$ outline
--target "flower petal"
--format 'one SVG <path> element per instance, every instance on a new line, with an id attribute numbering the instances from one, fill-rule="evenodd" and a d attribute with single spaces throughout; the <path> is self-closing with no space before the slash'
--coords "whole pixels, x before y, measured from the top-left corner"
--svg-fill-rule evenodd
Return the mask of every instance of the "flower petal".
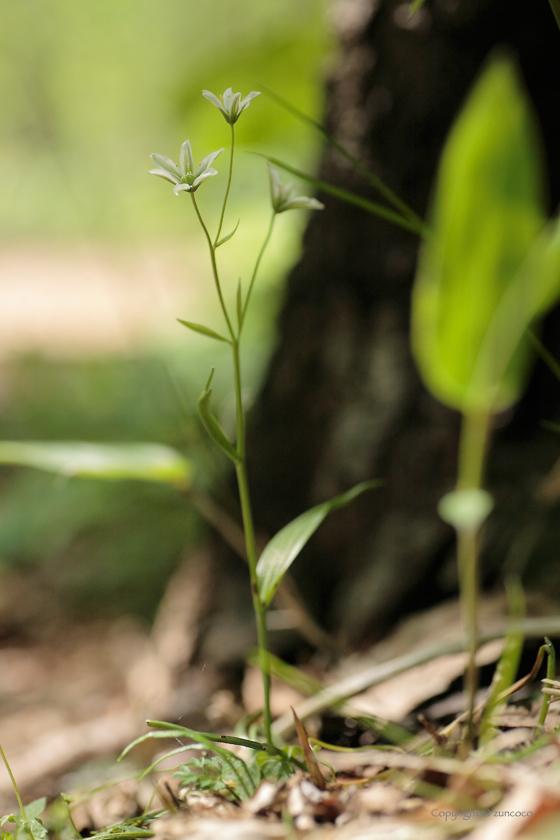
<path id="1" fill-rule="evenodd" d="M 272 202 L 274 210 L 277 210 L 277 207 L 283 199 L 284 189 L 278 170 L 267 163 L 270 177 L 271 195 Z"/>
<path id="2" fill-rule="evenodd" d="M 150 155 L 151 159 L 156 165 L 156 166 L 165 170 L 178 179 L 180 177 L 180 173 L 179 168 L 169 157 L 159 154 L 155 153 Z"/>
<path id="3" fill-rule="evenodd" d="M 207 90 L 202 90 L 202 94 L 205 98 L 222 111 L 223 114 L 225 111 L 223 104 L 217 96 L 211 92 Z"/>
<path id="4" fill-rule="evenodd" d="M 193 190 L 194 189 L 194 185 L 184 184 L 186 183 L 182 183 L 176 185 L 173 190 L 176 195 L 179 195 L 180 192 L 185 191 L 189 192 Z"/>
<path id="5" fill-rule="evenodd" d="M 157 168 L 159 169 L 155 169 L 149 170 L 149 174 L 155 175 L 161 177 L 174 184 L 179 184 L 179 178 L 172 175 L 165 170 Z"/>
<path id="6" fill-rule="evenodd" d="M 190 142 L 188 139 L 182 144 L 180 158 L 180 163 L 181 171 L 183 176 L 193 172 L 194 167 L 192 151 Z"/>
<path id="7" fill-rule="evenodd" d="M 208 168 L 208 169 L 197 177 L 195 179 L 192 185 L 193 190 L 197 189 L 202 182 L 208 178 L 218 174 L 217 170 L 212 168 Z"/>
<path id="8" fill-rule="evenodd" d="M 251 101 L 256 97 L 261 94 L 261 92 L 253 91 L 243 99 L 240 104 L 240 111 L 245 109 L 249 106 Z"/>
<path id="9" fill-rule="evenodd" d="M 299 196 L 286 201 L 277 212 L 282 212 L 293 209 L 324 209 L 324 205 L 316 199 L 304 196 Z"/>
<path id="10" fill-rule="evenodd" d="M 199 164 L 194 174 L 198 176 L 202 173 L 208 169 L 216 158 L 225 149 L 223 148 L 206 156 Z"/>

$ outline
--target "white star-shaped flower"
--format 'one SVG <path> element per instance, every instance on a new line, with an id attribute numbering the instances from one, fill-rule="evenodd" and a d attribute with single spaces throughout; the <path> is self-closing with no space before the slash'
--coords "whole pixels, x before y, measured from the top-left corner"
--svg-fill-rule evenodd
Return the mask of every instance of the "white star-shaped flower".
<path id="1" fill-rule="evenodd" d="M 224 149 L 220 149 L 206 156 L 195 169 L 193 159 L 191 144 L 187 139 L 182 145 L 181 149 L 179 166 L 167 156 L 158 154 L 149 155 L 157 168 L 150 170 L 149 173 L 161 177 L 174 184 L 174 192 L 177 196 L 182 191 L 195 192 L 203 181 L 217 174 L 217 170 L 213 169 L 211 165 L 215 159 Z"/>
<path id="2" fill-rule="evenodd" d="M 260 92 L 253 91 L 242 100 L 241 93 L 233 93 L 232 88 L 228 88 L 223 95 L 219 97 L 207 90 L 202 91 L 203 96 L 220 110 L 229 124 L 233 125 L 239 119 L 240 113 L 249 106 L 252 100 L 260 94 Z"/>
<path id="3" fill-rule="evenodd" d="M 296 196 L 296 187 L 292 184 L 283 185 L 278 172 L 275 168 L 268 164 L 270 178 L 271 194 L 273 208 L 276 214 L 293 209 L 324 209 L 324 205 L 316 199 L 304 196 Z"/>

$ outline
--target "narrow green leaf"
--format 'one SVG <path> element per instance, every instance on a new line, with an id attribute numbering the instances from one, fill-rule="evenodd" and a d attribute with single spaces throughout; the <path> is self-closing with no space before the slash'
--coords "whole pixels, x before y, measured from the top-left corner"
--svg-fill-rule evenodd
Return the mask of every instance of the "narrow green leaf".
<path id="1" fill-rule="evenodd" d="M 330 135 L 323 125 L 307 115 L 282 97 L 265 86 L 261 86 L 266 94 L 298 119 L 320 132 L 329 144 L 341 154 L 352 166 L 358 172 L 398 211 L 405 217 L 422 227 L 422 221 L 412 209 L 401 199 L 373 172 Z"/>
<path id="2" fill-rule="evenodd" d="M 521 343 L 526 326 L 549 305 L 558 282 L 555 234 L 550 229 L 539 237 L 544 225 L 540 159 L 532 114 L 512 61 L 502 55 L 492 61 L 474 87 L 447 140 L 441 160 L 431 215 L 432 234 L 422 248 L 413 296 L 412 323 L 413 350 L 427 386 L 440 400 L 462 411 L 496 411 L 505 408 L 518 398 L 526 375 L 530 355 Z M 540 281 L 528 277 L 539 271 Z"/>
<path id="3" fill-rule="evenodd" d="M 555 18 L 558 27 L 560 27 L 560 0 L 549 0 L 550 6 Z"/>
<path id="4" fill-rule="evenodd" d="M 239 227 L 240 221 L 239 219 L 234 229 L 227 235 L 223 237 L 216 243 L 215 248 L 217 248 L 228 241 L 233 237 Z"/>
<path id="5" fill-rule="evenodd" d="M 556 433 L 560 433 L 560 424 L 552 422 L 553 421 L 542 420 L 539 425 L 544 428 L 548 430 Z"/>
<path id="6" fill-rule="evenodd" d="M 425 0 L 414 0 L 410 4 L 409 8 L 411 18 L 424 4 Z"/>
<path id="7" fill-rule="evenodd" d="M 177 738 L 178 737 L 189 737 L 193 739 L 202 741 L 204 739 L 214 742 L 239 746 L 260 751 L 268 749 L 266 745 L 256 741 L 235 736 L 220 735 L 215 733 L 201 732 L 181 726 L 163 721 L 152 720 L 148 720 L 147 725 L 162 732 L 168 732 L 167 737 Z M 148 733 L 144 738 L 157 733 Z M 139 743 L 139 739 L 133 743 Z"/>
<path id="8" fill-rule="evenodd" d="M 212 391 L 209 387 L 213 374 L 213 369 L 205 389 L 199 398 L 198 403 L 198 408 L 201 420 L 210 437 L 223 452 L 236 464 L 240 462 L 239 456 L 236 449 L 226 435 L 218 421 L 211 411 L 210 404 Z"/>
<path id="9" fill-rule="evenodd" d="M 148 443 L 134 443 L 102 444 L 83 442 L 38 442 L 0 441 L 0 464 L 27 466 L 70 477 L 75 476 L 79 477 L 111 480 L 132 479 L 170 484 L 184 490 L 190 486 L 193 465 L 178 452 L 167 446 Z"/>
<path id="10" fill-rule="evenodd" d="M 348 504 L 366 490 L 380 486 L 381 481 L 375 480 L 361 483 L 345 493 L 338 496 L 303 513 L 279 531 L 266 546 L 257 564 L 257 573 L 259 593 L 261 599 L 265 606 L 269 605 L 283 577 L 304 546 L 326 517 L 333 511 Z"/>
<path id="11" fill-rule="evenodd" d="M 504 703 L 500 701 L 500 695 L 513 684 L 518 669 L 523 647 L 524 637 L 523 633 L 515 627 L 515 622 L 521 621 L 525 616 L 525 600 L 523 588 L 519 580 L 515 578 L 508 581 L 506 588 L 508 608 L 508 617 L 512 623 L 512 627 L 508 631 L 505 638 L 504 648 L 494 674 L 488 697 L 480 725 L 479 742 L 482 746 L 497 734 L 496 723 Z"/>
<path id="12" fill-rule="evenodd" d="M 191 330 L 209 337 L 225 342 L 230 343 L 229 339 L 217 333 L 213 330 L 205 326 L 195 323 L 187 321 L 181 319 L 177 319 L 177 321 Z"/>
<path id="13" fill-rule="evenodd" d="M 428 233 L 428 228 L 420 221 L 410 219 L 393 210 L 350 191 L 333 185 L 301 171 L 275 158 L 264 155 L 260 155 L 267 159 L 270 163 L 283 169 L 312 184 L 318 189 L 341 200 L 359 207 L 372 214 L 376 215 L 409 231 L 425 237 Z"/>
<path id="14" fill-rule="evenodd" d="M 540 357 L 559 382 L 560 380 L 560 364 L 550 351 L 544 346 L 532 329 L 527 329 L 527 338 Z"/>
<path id="15" fill-rule="evenodd" d="M 199 743 L 191 743 L 193 744 L 184 745 L 173 750 L 159 757 L 138 776 L 138 782 L 142 781 L 147 776 L 160 764 L 170 758 L 182 753 L 194 750 L 200 750 L 205 748 L 203 744 Z"/>

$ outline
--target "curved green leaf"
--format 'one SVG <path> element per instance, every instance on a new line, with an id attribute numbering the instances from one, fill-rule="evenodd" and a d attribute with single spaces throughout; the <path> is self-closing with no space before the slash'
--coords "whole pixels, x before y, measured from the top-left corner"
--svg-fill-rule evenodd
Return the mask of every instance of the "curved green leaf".
<path id="1" fill-rule="evenodd" d="M 492 62 L 473 89 L 448 138 L 440 164 L 432 212 L 432 233 L 422 249 L 413 297 L 412 324 L 413 350 L 426 384 L 440 400 L 462 411 L 499 411 L 519 398 L 530 356 L 521 341 L 525 329 L 557 293 L 555 235 L 550 233 L 537 241 L 544 226 L 540 158 L 532 115 L 512 61 L 503 55 Z M 539 273 L 540 280 L 529 279 L 525 266 Z"/>
<path id="2" fill-rule="evenodd" d="M 349 491 L 334 498 L 307 511 L 299 516 L 279 531 L 267 545 L 261 555 L 257 565 L 257 572 L 259 595 L 265 606 L 269 605 L 279 584 L 291 565 L 307 542 L 323 521 L 331 512 L 350 503 L 354 499 L 366 490 L 380 486 L 381 481 L 375 480 L 360 483 Z"/>
<path id="3" fill-rule="evenodd" d="M 177 321 L 191 330 L 209 337 L 225 342 L 229 343 L 229 339 L 217 333 L 211 329 L 203 325 L 187 321 L 181 319 L 177 319 Z"/>
<path id="4" fill-rule="evenodd" d="M 211 411 L 210 404 L 212 391 L 209 387 L 214 373 L 214 369 L 212 369 L 208 382 L 198 401 L 198 408 L 201 420 L 211 438 L 222 451 L 236 464 L 240 462 L 240 459 L 237 450 L 226 435 L 218 421 Z"/>
<path id="5" fill-rule="evenodd" d="M 236 232 L 239 226 L 240 222 L 240 220 L 239 219 L 234 229 L 227 235 L 223 237 L 216 243 L 215 248 L 217 248 L 224 244 L 232 238 Z"/>
<path id="6" fill-rule="evenodd" d="M 190 486 L 192 464 L 175 450 L 164 445 L 148 443 L 131 443 L 101 444 L 75 441 L 55 442 L 40 442 L 0 441 L 0 464 L 28 466 L 65 476 L 111 480 L 133 479 L 170 484 L 185 490 Z"/>

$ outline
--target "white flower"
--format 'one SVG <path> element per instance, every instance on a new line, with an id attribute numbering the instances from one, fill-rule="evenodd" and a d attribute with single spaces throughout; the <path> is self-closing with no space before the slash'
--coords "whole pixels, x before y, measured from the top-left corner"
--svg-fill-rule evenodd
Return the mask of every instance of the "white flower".
<path id="1" fill-rule="evenodd" d="M 227 122 L 232 125 L 238 120 L 242 111 L 246 109 L 254 98 L 260 94 L 260 92 L 253 91 L 241 100 L 241 93 L 233 93 L 232 88 L 228 88 L 219 98 L 211 92 L 206 90 L 202 91 L 203 96 L 220 110 L 223 114 Z"/>
<path id="2" fill-rule="evenodd" d="M 275 213 L 279 213 L 294 209 L 324 209 L 324 205 L 316 199 L 304 196 L 295 196 L 296 187 L 292 184 L 283 185 L 278 172 L 275 168 L 268 164 L 270 179 L 272 204 Z"/>
<path id="3" fill-rule="evenodd" d="M 174 184 L 174 192 L 177 196 L 181 191 L 195 192 L 204 180 L 217 174 L 217 170 L 213 169 L 211 165 L 217 156 L 224 150 L 223 148 L 208 155 L 200 162 L 195 171 L 190 141 L 186 140 L 182 145 L 181 149 L 179 166 L 166 156 L 158 154 L 149 155 L 158 168 L 153 169 L 148 172 L 161 177 Z"/>

